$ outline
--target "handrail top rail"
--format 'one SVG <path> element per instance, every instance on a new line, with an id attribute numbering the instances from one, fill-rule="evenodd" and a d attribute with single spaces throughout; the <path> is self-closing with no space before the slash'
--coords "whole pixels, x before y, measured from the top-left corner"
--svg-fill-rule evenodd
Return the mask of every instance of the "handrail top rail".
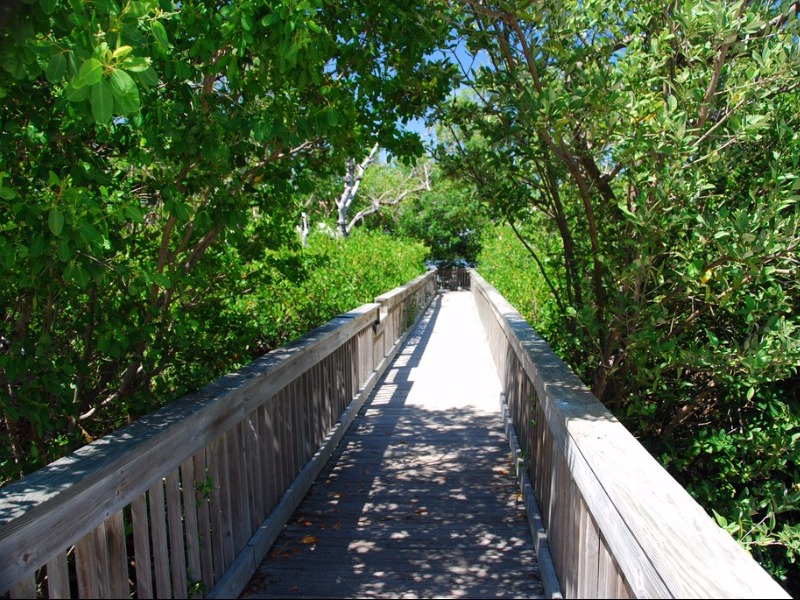
<path id="1" fill-rule="evenodd" d="M 375 298 L 375 302 L 379 303 L 386 309 L 390 309 L 402 302 L 410 295 L 415 292 L 417 286 L 424 280 L 435 276 L 435 270 L 431 270 L 415 278 L 403 285 L 395 288 L 380 295 Z"/>
<path id="2" fill-rule="evenodd" d="M 789 598 L 788 594 L 728 533 L 721 529 L 691 496 L 591 392 L 499 292 L 473 271 L 474 288 L 486 297 L 524 369 L 534 386 L 556 444 L 564 455 L 576 484 L 634 591 L 645 594 L 659 587 L 658 595 L 676 597 L 718 597 Z"/>

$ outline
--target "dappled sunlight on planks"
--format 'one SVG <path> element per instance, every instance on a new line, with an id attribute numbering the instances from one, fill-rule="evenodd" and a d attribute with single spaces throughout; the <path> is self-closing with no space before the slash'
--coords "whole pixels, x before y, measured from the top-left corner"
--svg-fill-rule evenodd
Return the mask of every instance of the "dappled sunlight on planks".
<path id="1" fill-rule="evenodd" d="M 391 366 L 338 448 L 241 597 L 390 598 L 541 597 L 543 593 L 524 508 L 511 465 L 499 409 L 499 385 L 470 296 L 464 293 L 445 294 Z"/>

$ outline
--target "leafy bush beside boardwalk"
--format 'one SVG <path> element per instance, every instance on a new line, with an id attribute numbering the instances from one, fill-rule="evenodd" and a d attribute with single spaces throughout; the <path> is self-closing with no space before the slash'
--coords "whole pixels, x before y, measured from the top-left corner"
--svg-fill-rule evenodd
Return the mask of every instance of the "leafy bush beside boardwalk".
<path id="1" fill-rule="evenodd" d="M 245 257 L 253 248 L 220 247 L 204 256 L 201 272 L 207 273 L 206 287 L 194 300 L 191 311 L 173 310 L 151 327 L 141 327 L 141 317 L 126 291 L 117 289 L 74 291 L 69 302 L 59 307 L 60 330 L 43 333 L 39 319 L 31 324 L 33 342 L 24 350 L 0 355 L 0 365 L 8 377 L 18 372 L 17 379 L 8 379 L 3 384 L 14 387 L 13 403 L 6 402 L 4 420 L 0 433 L 0 481 L 5 484 L 150 411 L 331 319 L 336 314 L 350 310 L 424 272 L 423 259 L 428 249 L 417 243 L 397 240 L 381 234 L 356 231 L 346 241 L 321 235 L 311 237 L 307 248 L 289 244 L 280 249 L 267 249 L 247 261 Z M 148 366 L 153 365 L 153 374 L 132 392 L 81 415 L 70 409 L 78 377 L 98 372 L 124 354 L 135 342 L 144 344 Z M 78 334 L 90 330 L 89 340 Z M 21 369 L 28 369 L 29 377 L 22 377 Z"/>

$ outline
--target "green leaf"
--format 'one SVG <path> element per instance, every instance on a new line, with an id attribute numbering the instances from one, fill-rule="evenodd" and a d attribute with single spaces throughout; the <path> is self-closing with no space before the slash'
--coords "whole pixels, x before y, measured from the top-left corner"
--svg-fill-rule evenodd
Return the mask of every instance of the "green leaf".
<path id="1" fill-rule="evenodd" d="M 111 119 L 114 102 L 114 97 L 109 82 L 105 80 L 101 80 L 91 88 L 90 102 L 93 116 L 98 124 L 102 124 L 106 123 Z"/>
<path id="2" fill-rule="evenodd" d="M 61 262 L 66 262 L 71 259 L 72 253 L 68 240 L 64 239 L 58 245 L 56 253 L 58 257 Z"/>
<path id="3" fill-rule="evenodd" d="M 37 234 L 32 237 L 29 250 L 30 256 L 34 257 L 38 257 L 43 253 L 45 245 L 44 237 L 40 234 Z"/>
<path id="4" fill-rule="evenodd" d="M 68 100 L 75 103 L 85 100 L 89 97 L 90 88 L 84 86 L 80 87 L 76 87 L 71 81 L 65 88 L 65 94 Z M 75 79 L 73 77 L 73 82 Z"/>
<path id="5" fill-rule="evenodd" d="M 158 273 L 152 273 L 152 280 L 158 285 L 163 288 L 168 289 L 171 287 L 171 280 L 166 276 L 162 274 Z"/>
<path id="6" fill-rule="evenodd" d="M 132 78 L 124 71 L 116 68 L 111 74 L 110 79 L 110 83 L 112 91 L 115 96 L 125 96 L 136 92 L 136 85 Z"/>
<path id="7" fill-rule="evenodd" d="M 55 207 L 49 211 L 48 218 L 48 224 L 49 228 L 53 235 L 58 236 L 62 233 L 64 225 L 64 216 L 61 210 Z"/>
<path id="8" fill-rule="evenodd" d="M 122 67 L 126 70 L 130 72 L 134 72 L 138 73 L 146 71 L 150 68 L 150 62 L 145 58 L 132 56 L 125 59 L 120 65 Z"/>
<path id="9" fill-rule="evenodd" d="M 90 280 L 90 275 L 84 268 L 78 265 L 70 264 L 64 269 L 63 276 L 64 280 L 74 282 L 81 288 L 85 288 L 88 284 Z"/>
<path id="10" fill-rule="evenodd" d="M 0 198 L 6 200 L 11 200 L 15 198 L 17 194 L 13 189 L 6 186 L 0 185 Z"/>
<path id="11" fill-rule="evenodd" d="M 114 51 L 112 55 L 112 59 L 120 61 L 124 59 L 132 52 L 133 48 L 129 45 L 121 46 Z"/>
<path id="12" fill-rule="evenodd" d="M 141 212 L 136 207 L 128 205 L 124 209 L 126 214 L 131 221 L 138 223 L 144 222 L 144 218 Z"/>
<path id="13" fill-rule="evenodd" d="M 84 86 L 92 86 L 101 81 L 103 73 L 103 65 L 96 58 L 90 58 L 81 65 L 78 74 L 78 78 Z M 76 82 L 73 78 L 73 86 Z"/>
<path id="14" fill-rule="evenodd" d="M 138 73 L 139 80 L 144 84 L 152 87 L 158 85 L 159 80 L 157 75 L 154 69 L 151 66 L 146 69 Z"/>
<path id="15" fill-rule="evenodd" d="M 279 15 L 274 12 L 264 16 L 261 20 L 261 26 L 268 27 L 273 24 L 279 21 L 280 19 Z"/>
<path id="16" fill-rule="evenodd" d="M 337 125 L 339 121 L 337 111 L 332 108 L 325 111 L 326 120 L 329 126 L 333 127 Z"/>
<path id="17" fill-rule="evenodd" d="M 93 243 L 102 243 L 103 239 L 101 234 L 90 224 L 87 222 L 83 221 L 78 224 L 78 230 L 81 236 L 86 242 Z"/>
<path id="18" fill-rule="evenodd" d="M 115 106 L 118 107 L 120 115 L 138 111 L 140 107 L 140 103 L 138 90 L 134 81 L 127 73 L 119 69 L 111 73 L 110 83 L 114 98 Z"/>
<path id="19" fill-rule="evenodd" d="M 51 83 L 56 83 L 60 81 L 66 72 L 67 61 L 63 53 L 59 52 L 50 57 L 46 71 L 46 79 Z"/>
<path id="20" fill-rule="evenodd" d="M 57 0 L 38 0 L 43 12 L 48 15 L 52 14 L 55 9 L 57 4 Z"/>
<path id="21" fill-rule="evenodd" d="M 147 13 L 147 8 L 143 2 L 139 1 L 133 1 L 130 3 L 130 7 L 129 11 L 133 17 L 137 18 L 137 19 L 143 16 Z"/>
<path id="22" fill-rule="evenodd" d="M 118 10 L 115 4 L 112 0 L 94 0 L 95 7 L 98 13 L 106 15 L 109 14 L 116 14 Z"/>
<path id="23" fill-rule="evenodd" d="M 165 29 L 162 23 L 155 20 L 151 22 L 151 30 L 158 44 L 163 50 L 167 50 L 169 47 L 169 40 Z"/>

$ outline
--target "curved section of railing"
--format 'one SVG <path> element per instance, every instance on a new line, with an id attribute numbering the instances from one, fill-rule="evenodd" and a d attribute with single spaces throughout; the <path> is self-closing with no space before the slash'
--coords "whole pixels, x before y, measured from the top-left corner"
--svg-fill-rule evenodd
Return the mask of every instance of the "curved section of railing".
<path id="1" fill-rule="evenodd" d="M 432 271 L 363 306 L 342 315 L 281 348 L 118 431 L 0 490 L 0 595 L 8 591 L 11 597 L 149 598 L 236 597 L 308 489 L 402 341 L 404 332 L 429 304 L 437 289 Z"/>
<path id="2" fill-rule="evenodd" d="M 499 293 L 474 271 L 471 286 L 488 338 L 547 533 L 549 548 L 565 598 L 612 598 L 641 597 L 678 598 L 789 598 L 785 591 L 713 520 L 591 393 Z"/>

